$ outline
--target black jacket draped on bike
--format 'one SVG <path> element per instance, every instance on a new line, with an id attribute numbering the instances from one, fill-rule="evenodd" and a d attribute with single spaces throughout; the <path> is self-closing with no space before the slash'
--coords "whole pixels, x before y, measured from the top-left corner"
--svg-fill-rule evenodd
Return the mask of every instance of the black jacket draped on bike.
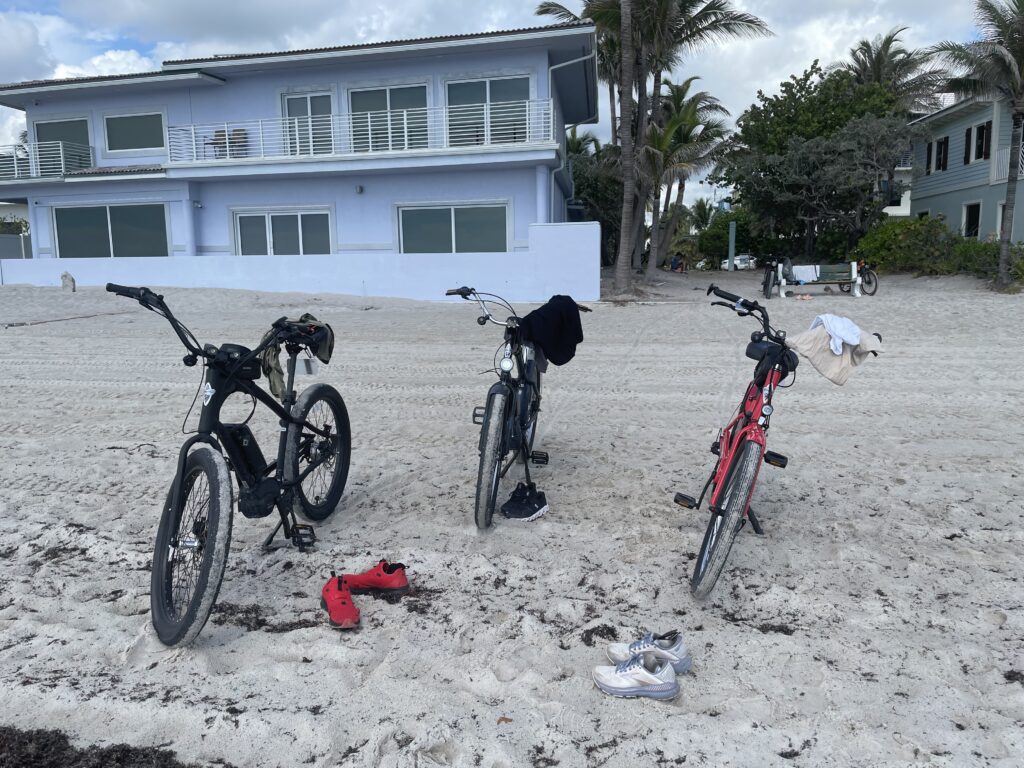
<path id="1" fill-rule="evenodd" d="M 537 344 L 551 363 L 561 366 L 570 361 L 575 355 L 577 345 L 584 340 L 578 305 L 572 297 L 563 295 L 555 295 L 544 305 L 526 315 L 521 321 L 520 328 L 523 339 Z"/>

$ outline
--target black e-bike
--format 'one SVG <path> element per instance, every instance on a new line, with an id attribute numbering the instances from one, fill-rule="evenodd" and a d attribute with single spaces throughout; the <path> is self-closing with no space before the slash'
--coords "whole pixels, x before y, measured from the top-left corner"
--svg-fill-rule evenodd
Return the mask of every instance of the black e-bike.
<path id="1" fill-rule="evenodd" d="M 318 382 L 296 396 L 293 389 L 298 353 L 305 351 L 326 356 L 322 346 L 330 344 L 330 328 L 318 323 L 280 318 L 254 350 L 236 344 L 200 345 L 195 336 L 172 314 L 163 297 L 144 287 L 128 287 L 107 283 L 107 291 L 138 301 L 142 306 L 166 318 L 188 352 L 182 360 L 190 368 L 202 360 L 206 370 L 198 428 L 180 448 L 175 476 L 162 510 L 153 554 L 150 597 L 152 622 L 160 641 L 169 646 L 187 645 L 200 633 L 212 610 L 223 578 L 230 541 L 235 494 L 231 474 L 238 485 L 238 510 L 247 518 L 263 518 L 277 509 L 281 519 L 263 544 L 268 548 L 279 531 L 301 551 L 317 541 L 312 526 L 297 522 L 296 513 L 317 522 L 334 513 L 346 484 L 351 450 L 350 424 L 344 400 L 335 388 Z M 242 393 L 264 405 L 279 417 L 280 436 L 276 460 L 267 462 L 247 422 L 224 424 L 219 413 L 228 396 Z M 284 347 L 288 355 L 285 393 L 282 404 L 254 382 L 261 376 L 260 354 L 272 346 Z"/>

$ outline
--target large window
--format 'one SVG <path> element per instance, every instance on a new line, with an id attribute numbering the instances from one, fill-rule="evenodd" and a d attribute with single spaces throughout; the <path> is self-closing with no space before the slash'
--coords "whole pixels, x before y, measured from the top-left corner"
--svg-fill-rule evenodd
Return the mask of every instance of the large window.
<path id="1" fill-rule="evenodd" d="M 273 212 L 237 214 L 236 220 L 239 254 L 244 255 L 300 255 L 329 254 L 331 250 L 330 229 L 330 218 L 328 212 Z"/>
<path id="2" fill-rule="evenodd" d="M 507 251 L 506 218 L 506 206 L 475 206 L 414 207 L 400 209 L 401 249 L 403 253 L 503 252 Z"/>
<path id="3" fill-rule="evenodd" d="M 949 136 L 937 140 L 935 143 L 934 161 L 934 171 L 943 171 L 947 170 L 949 149 Z"/>
<path id="4" fill-rule="evenodd" d="M 992 120 L 967 128 L 965 132 L 965 142 L 964 165 L 978 160 L 989 159 L 990 155 L 991 142 Z"/>
<path id="5" fill-rule="evenodd" d="M 100 206 L 68 208 L 56 208 L 54 212 L 57 236 L 58 254 L 60 258 L 150 257 L 168 257 L 168 249 L 165 206 L 161 204 Z"/>
<path id="6" fill-rule="evenodd" d="M 84 145 L 90 145 L 88 123 L 84 118 L 75 120 L 36 122 L 35 126 L 36 141 L 40 143 L 45 142 L 66 142 Z"/>
<path id="7" fill-rule="evenodd" d="M 527 141 L 527 103 L 530 97 L 530 83 L 528 77 L 513 77 L 448 83 L 447 88 L 449 146 L 516 143 Z"/>
<path id="8" fill-rule="evenodd" d="M 381 88 L 355 91 L 350 92 L 350 107 L 352 115 L 352 143 L 355 151 L 403 150 L 427 147 L 426 85 Z"/>
<path id="9" fill-rule="evenodd" d="M 969 238 L 978 238 L 980 230 L 981 210 L 981 203 L 971 203 L 963 205 L 963 236 Z"/>
<path id="10" fill-rule="evenodd" d="M 112 151 L 120 151 L 164 148 L 164 140 L 163 117 L 158 113 L 105 117 L 105 123 L 107 150 Z"/>
<path id="11" fill-rule="evenodd" d="M 334 152 L 332 124 L 332 96 L 328 93 L 311 93 L 285 97 L 285 107 L 288 120 L 288 136 L 290 153 L 298 155 L 323 154 L 330 154 Z"/>

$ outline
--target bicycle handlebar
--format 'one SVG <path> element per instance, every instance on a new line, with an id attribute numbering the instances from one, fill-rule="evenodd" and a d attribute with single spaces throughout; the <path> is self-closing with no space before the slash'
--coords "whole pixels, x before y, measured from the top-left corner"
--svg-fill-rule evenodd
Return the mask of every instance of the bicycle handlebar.
<path id="1" fill-rule="evenodd" d="M 475 289 L 464 286 L 458 288 L 448 289 L 445 294 L 449 296 L 458 295 L 467 300 L 475 291 Z"/>
<path id="2" fill-rule="evenodd" d="M 739 296 L 725 291 L 711 283 L 707 291 L 707 296 L 713 293 L 717 296 L 731 302 L 738 307 L 748 310 L 763 309 L 756 301 L 750 301 Z"/>
<path id="3" fill-rule="evenodd" d="M 754 314 L 756 319 L 760 319 L 765 337 L 778 343 L 784 343 L 785 333 L 781 331 L 776 331 L 771 328 L 767 310 L 757 302 L 748 300 L 723 290 L 711 283 L 707 291 L 707 295 L 713 294 L 729 302 L 712 302 L 712 306 L 717 305 L 728 307 L 742 316 Z"/>
<path id="4" fill-rule="evenodd" d="M 106 290 L 116 295 L 136 300 L 144 307 L 166 318 L 185 347 L 192 356 L 210 358 L 212 355 L 200 347 L 194 336 L 173 314 L 164 301 L 162 295 L 157 294 L 146 287 L 131 287 L 107 282 Z"/>

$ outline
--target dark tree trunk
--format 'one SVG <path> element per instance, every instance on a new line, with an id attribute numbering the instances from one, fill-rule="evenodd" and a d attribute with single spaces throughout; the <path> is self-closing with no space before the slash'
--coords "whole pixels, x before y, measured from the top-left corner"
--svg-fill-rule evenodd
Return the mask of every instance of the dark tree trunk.
<path id="1" fill-rule="evenodd" d="M 616 85 L 609 79 L 608 86 L 610 105 L 610 112 L 611 128 L 612 142 L 614 146 L 619 146 L 619 140 L 616 121 Z"/>
<path id="2" fill-rule="evenodd" d="M 618 294 L 626 291 L 630 282 L 630 262 L 631 248 L 630 237 L 633 227 L 633 208 L 635 192 L 634 147 L 632 135 L 633 121 L 634 54 L 632 20 L 633 0 L 621 0 L 621 52 L 620 95 L 621 112 L 619 123 L 623 180 L 623 197 L 620 240 L 614 280 L 614 289 Z"/>
<path id="3" fill-rule="evenodd" d="M 1024 112 L 1018 110 L 1014 104 L 1012 119 L 1012 126 L 1009 164 L 1006 193 L 1000 230 L 999 245 L 999 257 L 997 275 L 995 283 L 997 287 L 1004 288 L 1010 285 L 1011 281 L 1009 268 L 1010 260 L 1010 243 L 1020 165 L 1020 157 L 1022 134 L 1022 121 L 1024 121 Z"/>

